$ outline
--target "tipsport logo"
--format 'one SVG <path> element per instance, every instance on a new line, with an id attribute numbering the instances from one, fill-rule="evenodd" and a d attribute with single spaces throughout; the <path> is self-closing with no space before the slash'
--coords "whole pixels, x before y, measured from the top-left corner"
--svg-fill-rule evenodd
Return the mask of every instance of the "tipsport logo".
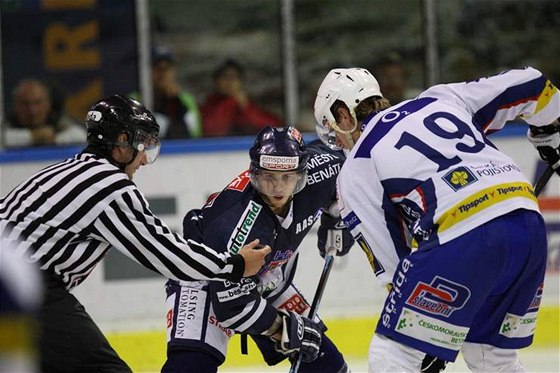
<path id="1" fill-rule="evenodd" d="M 466 303 L 470 297 L 471 293 L 467 287 L 450 281 L 437 275 L 430 284 L 419 282 L 405 303 L 415 308 L 433 314 L 448 317 L 456 310 L 461 309 Z"/>
<path id="2" fill-rule="evenodd" d="M 472 184 L 478 180 L 476 176 L 472 172 L 471 170 L 465 167 L 458 167 L 444 175 L 442 178 L 455 192 L 467 186 Z"/>

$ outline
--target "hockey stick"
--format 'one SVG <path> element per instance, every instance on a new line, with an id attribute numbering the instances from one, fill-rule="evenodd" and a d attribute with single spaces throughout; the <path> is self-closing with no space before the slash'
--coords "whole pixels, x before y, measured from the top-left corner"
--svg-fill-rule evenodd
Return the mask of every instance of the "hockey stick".
<path id="1" fill-rule="evenodd" d="M 546 170 L 544 172 L 537 181 L 534 188 L 535 196 L 537 196 L 538 197 L 548 182 L 551 177 L 554 173 L 554 169 L 550 166 L 547 166 Z"/>
<path id="2" fill-rule="evenodd" d="M 546 185 L 551 177 L 555 172 L 555 169 L 550 165 L 548 165 L 546 169 L 542 175 L 540 177 L 536 183 L 534 188 L 535 196 L 538 197 L 543 190 Z"/>
<path id="3" fill-rule="evenodd" d="M 315 316 L 323 295 L 334 261 L 334 255 L 337 250 L 337 245 L 341 245 L 342 241 L 342 233 L 338 230 L 332 230 L 328 232 L 327 242 L 332 244 L 327 246 L 329 247 L 325 256 L 325 261 L 324 265 L 311 306 L 308 318 L 312 320 Z M 298 373 L 302 360 L 301 354 L 298 354 L 297 359 L 292 363 L 289 373 Z"/>

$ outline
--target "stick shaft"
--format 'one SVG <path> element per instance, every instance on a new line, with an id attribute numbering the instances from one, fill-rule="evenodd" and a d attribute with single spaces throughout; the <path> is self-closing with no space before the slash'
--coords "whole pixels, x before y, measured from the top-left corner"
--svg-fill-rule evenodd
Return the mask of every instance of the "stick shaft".
<path id="1" fill-rule="evenodd" d="M 308 317 L 312 320 L 315 316 L 319 307 L 332 267 L 334 260 L 334 255 L 325 255 L 325 263 L 322 272 L 312 303 Z M 292 365 L 290 369 L 290 373 L 298 373 L 301 362 L 301 354 L 298 354 L 297 360 Z"/>
<path id="2" fill-rule="evenodd" d="M 534 188 L 535 194 L 538 197 L 541 193 L 551 177 L 554 173 L 554 169 L 550 166 L 548 166 L 544 172 L 537 181 Z"/>

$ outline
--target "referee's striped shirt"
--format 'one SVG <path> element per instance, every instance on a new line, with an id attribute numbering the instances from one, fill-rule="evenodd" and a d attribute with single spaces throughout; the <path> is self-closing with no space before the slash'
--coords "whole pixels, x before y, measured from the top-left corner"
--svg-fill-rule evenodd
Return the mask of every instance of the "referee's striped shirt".
<path id="1" fill-rule="evenodd" d="M 88 275 L 112 246 L 142 265 L 171 279 L 184 280 L 225 279 L 238 280 L 242 274 L 238 263 L 239 257 L 233 258 L 226 254 L 219 254 L 208 248 L 192 242 L 187 243 L 181 236 L 171 231 L 166 224 L 152 214 L 143 195 L 127 175 L 106 159 L 93 154 L 83 153 L 43 169 L 18 186 L 0 201 L 0 232 L 2 239 L 12 241 L 18 255 L 30 257 L 31 261 L 39 263 L 41 269 L 56 274 L 68 289 L 75 287 Z"/>

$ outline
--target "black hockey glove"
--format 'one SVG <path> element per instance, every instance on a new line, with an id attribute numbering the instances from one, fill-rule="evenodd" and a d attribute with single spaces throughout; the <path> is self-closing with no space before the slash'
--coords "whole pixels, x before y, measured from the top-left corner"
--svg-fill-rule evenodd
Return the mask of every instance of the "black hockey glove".
<path id="1" fill-rule="evenodd" d="M 300 353 L 303 362 L 312 362 L 318 357 L 321 341 L 321 327 L 316 323 L 309 319 L 291 311 L 278 310 L 279 315 L 282 319 L 282 335 L 281 340 L 275 340 L 275 349 L 283 354 L 288 355 L 296 352 Z"/>
<path id="2" fill-rule="evenodd" d="M 342 256 L 347 254 L 354 243 L 354 239 L 349 231 L 340 217 L 336 218 L 331 216 L 324 212 L 321 216 L 321 222 L 318 231 L 318 241 L 317 245 L 321 256 L 324 258 L 327 251 L 335 251 L 337 256 Z"/>
<path id="3" fill-rule="evenodd" d="M 421 370 L 422 373 L 438 373 L 442 371 L 446 368 L 447 361 L 441 359 L 427 354 L 422 361 Z"/>
<path id="4" fill-rule="evenodd" d="M 529 140 L 538 151 L 540 156 L 554 171 L 560 175 L 560 126 L 550 124 L 546 126 L 539 127 L 533 126 L 529 126 L 529 130 L 527 134 Z"/>

